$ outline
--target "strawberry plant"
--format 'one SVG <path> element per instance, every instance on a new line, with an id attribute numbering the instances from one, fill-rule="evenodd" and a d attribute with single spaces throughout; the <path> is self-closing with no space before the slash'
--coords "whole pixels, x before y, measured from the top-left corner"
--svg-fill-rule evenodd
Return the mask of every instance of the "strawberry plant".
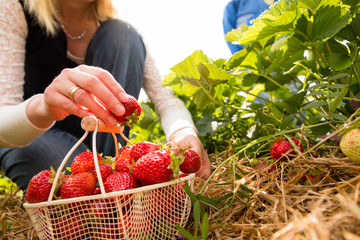
<path id="1" fill-rule="evenodd" d="M 170 86 L 185 103 L 193 117 L 204 145 L 209 153 L 220 153 L 230 149 L 235 153 L 254 140 L 262 137 L 279 135 L 299 131 L 302 125 L 310 139 L 324 136 L 346 122 L 354 112 L 354 102 L 359 102 L 360 93 L 359 48 L 360 21 L 359 4 L 353 1 L 310 1 L 304 0 L 292 1 L 284 0 L 278 2 L 254 21 L 253 25 L 249 27 L 244 25 L 226 35 L 226 40 L 247 46 L 229 58 L 213 60 L 200 50 L 195 52 L 178 64 L 171 68 L 172 72 L 164 78 L 164 85 Z M 142 128 L 153 127 L 157 118 L 152 111 L 147 110 Z M 161 138 L 162 132 L 155 129 L 158 135 L 146 135 L 152 139 Z M 137 135 L 138 128 L 133 131 L 133 137 Z M 252 148 L 254 152 L 260 146 L 256 145 Z M 151 104 L 143 105 L 151 109 Z"/>
<path id="2" fill-rule="evenodd" d="M 246 204 L 252 197 L 252 191 L 242 184 L 241 180 L 244 175 L 238 165 L 239 159 L 247 159 L 249 168 L 261 157 L 270 158 L 270 149 L 273 143 L 280 139 L 298 139 L 304 143 L 305 152 L 309 146 L 317 146 L 318 140 L 335 133 L 340 133 L 339 129 L 356 120 L 359 115 L 360 93 L 360 64 L 359 60 L 360 34 L 360 2 L 347 0 L 280 0 L 253 21 L 252 27 L 243 25 L 227 34 L 225 40 L 247 46 L 227 59 L 211 59 L 201 50 L 196 51 L 179 63 L 171 68 L 171 73 L 164 77 L 164 85 L 172 88 L 175 94 L 183 101 L 193 117 L 200 137 L 208 153 L 223 160 L 216 163 L 216 168 L 211 176 L 198 193 L 192 195 L 193 201 L 204 203 L 208 206 L 226 208 L 236 201 Z M 164 139 L 160 126 L 156 125 L 159 119 L 151 103 L 142 103 L 143 109 L 147 109 L 139 126 L 133 129 L 132 138 L 144 140 Z M 202 200 L 201 195 L 211 180 L 226 165 L 232 170 L 227 172 L 227 181 L 217 185 L 233 186 L 234 191 L 211 203 L 210 199 Z M 284 165 L 284 173 L 291 172 L 293 176 L 297 175 L 296 169 L 286 168 L 287 160 Z M 301 180 L 301 174 L 293 179 L 289 174 L 283 177 L 293 182 Z M 297 143 L 291 141 L 288 150 L 296 147 Z M 303 152 L 301 148 L 288 154 L 292 155 Z M 328 139 L 327 145 L 335 145 L 339 143 Z M 274 170 L 268 168 L 267 173 Z M 220 200 L 224 205 L 219 205 Z M 247 163 L 241 160 L 241 164 Z"/>

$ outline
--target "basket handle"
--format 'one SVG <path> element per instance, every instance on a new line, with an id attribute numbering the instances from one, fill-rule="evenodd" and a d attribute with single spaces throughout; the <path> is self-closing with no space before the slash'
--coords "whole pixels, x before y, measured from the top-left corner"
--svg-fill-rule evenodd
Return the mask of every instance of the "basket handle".
<path id="1" fill-rule="evenodd" d="M 102 130 L 104 130 L 104 125 L 106 126 L 107 125 L 94 116 L 89 116 L 91 117 L 85 117 L 88 119 L 84 122 L 91 122 L 90 127 L 86 127 L 84 135 L 77 141 L 75 145 L 71 148 L 62 161 L 56 172 L 56 173 L 50 193 L 47 202 L 49 203 L 52 201 L 58 180 L 63 169 L 67 161 L 72 154 L 76 149 L 84 140 L 87 136 L 90 130 L 94 131 L 92 138 L 93 155 L 95 168 L 98 177 L 99 187 L 100 185 L 101 194 L 104 195 L 105 191 L 103 181 L 102 179 L 100 170 L 97 156 L 96 143 L 96 135 L 98 131 L 100 124 L 102 124 Z M 123 129 L 122 127 L 118 129 Z"/>
<path id="2" fill-rule="evenodd" d="M 93 116 L 89 116 L 82 119 L 81 123 L 81 127 L 86 131 L 94 131 L 96 126 L 98 127 L 97 130 L 99 132 L 106 132 L 116 134 L 114 133 L 119 133 L 124 140 L 128 143 L 133 146 L 134 144 L 124 135 L 123 134 L 124 127 L 117 123 L 113 125 L 109 125 L 105 124 L 102 120 L 97 118 Z M 115 141 L 115 136 L 114 139 Z"/>
<path id="3" fill-rule="evenodd" d="M 58 168 L 56 172 L 55 178 L 53 182 L 51 190 L 47 202 L 49 203 L 52 201 L 53 197 L 60 174 L 64 166 L 71 155 L 76 149 L 84 140 L 87 136 L 89 132 L 90 131 L 86 131 L 84 134 L 70 150 L 66 155 Z"/>
<path id="4" fill-rule="evenodd" d="M 108 125 L 106 124 L 101 120 L 93 116 L 87 116 L 89 117 L 84 117 L 81 122 L 81 127 L 86 131 L 94 131 L 97 125 L 97 131 L 99 132 L 118 133 L 123 132 L 124 128 L 119 124 L 117 123 L 113 125 Z"/>

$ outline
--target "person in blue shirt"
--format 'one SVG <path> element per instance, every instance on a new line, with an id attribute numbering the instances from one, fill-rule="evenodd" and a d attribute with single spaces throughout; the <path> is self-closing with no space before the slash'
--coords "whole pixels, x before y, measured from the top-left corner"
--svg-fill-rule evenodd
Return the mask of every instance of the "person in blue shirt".
<path id="1" fill-rule="evenodd" d="M 256 19 L 259 15 L 270 7 L 276 1 L 272 0 L 231 0 L 226 6 L 224 11 L 223 18 L 223 29 L 225 35 L 233 29 L 237 29 L 241 24 L 245 24 L 249 26 L 251 25 L 251 20 Z M 227 44 L 232 54 L 233 54 L 246 47 L 242 45 L 237 45 L 227 41 Z"/>

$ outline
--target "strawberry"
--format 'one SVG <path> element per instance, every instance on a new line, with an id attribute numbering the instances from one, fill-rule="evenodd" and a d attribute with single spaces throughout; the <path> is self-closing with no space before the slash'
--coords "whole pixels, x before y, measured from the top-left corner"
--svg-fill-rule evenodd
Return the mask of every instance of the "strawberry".
<path id="1" fill-rule="evenodd" d="M 93 195 L 95 191 L 96 185 L 96 180 L 93 174 L 88 172 L 82 172 L 72 176 L 66 180 L 65 180 L 60 189 L 60 197 L 64 199 L 68 198 L 72 198 L 84 196 Z"/>
<path id="2" fill-rule="evenodd" d="M 139 183 L 137 179 L 131 174 L 127 172 L 114 172 L 105 180 L 104 185 L 105 191 L 106 193 L 118 191 L 127 190 L 139 187 Z M 125 195 L 119 196 L 117 202 L 118 202 L 125 205 L 122 206 L 126 208 L 132 203 L 132 200 L 128 201 L 131 195 L 132 194 L 127 194 L 129 195 Z M 112 205 L 113 206 L 115 206 L 115 198 L 108 199 Z"/>
<path id="3" fill-rule="evenodd" d="M 272 146 L 270 150 L 270 155 L 272 159 L 277 159 L 281 160 L 285 159 L 283 155 L 288 154 L 294 154 L 293 146 L 291 144 L 288 140 L 278 140 L 280 141 L 276 141 Z M 291 137 L 292 140 L 301 152 L 305 151 L 304 150 L 304 148 L 300 141 L 298 139 Z"/>
<path id="4" fill-rule="evenodd" d="M 101 220 L 99 221 L 105 222 L 110 219 L 116 216 L 116 208 L 113 208 L 112 204 L 110 203 L 112 202 L 107 199 L 94 199 L 93 203 L 92 201 L 91 204 L 91 212 L 96 220 Z"/>
<path id="5" fill-rule="evenodd" d="M 94 195 L 101 194 L 101 191 L 100 187 L 96 187 L 94 191 Z"/>
<path id="6" fill-rule="evenodd" d="M 89 238 L 92 239 L 107 239 L 105 240 L 119 239 L 120 232 L 119 231 L 117 224 L 112 224 L 108 223 L 110 224 L 104 224 L 100 226 L 102 227 L 97 227 L 97 228 L 99 231 L 94 232 L 95 238 Z"/>
<path id="7" fill-rule="evenodd" d="M 170 180 L 174 171 L 168 167 L 172 161 L 169 152 L 162 150 L 155 150 L 157 151 L 150 152 L 142 157 L 136 161 L 133 167 L 133 175 L 143 183 L 147 185 L 165 182 Z"/>
<path id="8" fill-rule="evenodd" d="M 138 181 L 130 173 L 124 172 L 114 172 L 105 180 L 104 184 L 105 192 L 109 193 L 110 192 L 120 191 L 123 190 L 127 190 L 139 187 Z"/>
<path id="9" fill-rule="evenodd" d="M 30 181 L 27 189 L 25 195 L 25 200 L 29 203 L 35 203 L 44 201 L 48 200 L 49 195 L 51 190 L 52 184 L 50 180 L 52 177 L 51 178 L 52 171 L 50 170 L 43 170 L 34 176 Z"/>
<path id="10" fill-rule="evenodd" d="M 186 195 L 183 185 L 184 181 L 175 185 L 171 185 L 164 187 L 151 190 L 145 193 L 144 202 L 144 206 L 147 211 L 149 211 L 149 215 L 152 219 L 156 219 L 163 218 L 171 214 L 178 208 L 182 205 L 176 205 L 183 201 Z"/>
<path id="11" fill-rule="evenodd" d="M 79 154 L 75 157 L 71 165 L 71 171 L 73 175 L 75 175 L 81 172 L 87 172 L 94 173 L 95 169 L 95 166 L 93 156 L 93 152 L 89 151 L 87 151 Z M 97 157 L 99 162 L 103 160 L 102 156 L 99 154 L 97 154 Z"/>
<path id="12" fill-rule="evenodd" d="M 66 213 L 65 213 L 52 224 L 52 228 L 54 229 L 54 239 L 62 239 L 66 240 L 79 239 L 83 239 L 85 238 L 87 233 L 86 229 L 86 225 L 83 221 L 81 217 L 77 212 L 73 211 L 72 212 L 71 209 Z"/>
<path id="13" fill-rule="evenodd" d="M 114 165 L 115 171 L 122 172 L 130 172 L 132 168 L 133 163 L 132 159 L 130 155 L 131 149 L 132 151 L 133 146 L 124 146 L 119 153 L 115 158 L 115 167 Z"/>
<path id="14" fill-rule="evenodd" d="M 125 158 L 131 158 L 130 156 L 130 152 L 133 147 L 133 146 L 128 145 L 126 146 L 125 146 L 120 150 L 118 155 L 115 158 L 115 162 L 120 159 Z"/>
<path id="15" fill-rule="evenodd" d="M 139 141 L 133 146 L 130 152 L 130 155 L 131 157 L 135 162 L 144 155 L 150 152 L 152 152 L 156 150 L 159 150 L 159 148 L 157 144 L 147 141 Z"/>
<path id="16" fill-rule="evenodd" d="M 272 163 L 269 161 L 260 161 L 262 162 L 258 162 L 254 167 L 255 170 L 261 173 L 261 172 L 271 173 L 277 170 L 280 166 L 280 162 L 278 161 Z M 260 174 L 260 176 L 264 176 L 261 174 Z"/>
<path id="17" fill-rule="evenodd" d="M 100 165 L 99 163 L 99 168 L 102 180 L 105 181 L 105 180 L 109 175 L 113 173 L 113 169 L 111 165 L 107 163 L 101 163 Z M 96 180 L 98 179 L 97 176 L 97 174 L 95 170 L 94 171 L 94 175 Z"/>
<path id="18" fill-rule="evenodd" d="M 340 148 L 342 152 L 354 162 L 358 164 L 360 163 L 360 128 L 355 128 L 357 129 L 352 129 L 344 134 L 340 142 Z"/>
<path id="19" fill-rule="evenodd" d="M 193 173 L 197 172 L 200 168 L 201 164 L 201 161 L 199 155 L 194 151 L 190 149 L 186 151 L 184 156 L 184 160 L 180 165 L 180 170 L 184 173 Z"/>
<path id="20" fill-rule="evenodd" d="M 119 216 L 118 219 L 118 228 L 120 235 L 127 239 L 150 239 L 150 237 L 148 236 L 151 232 L 153 228 L 152 221 L 150 217 L 146 215 L 144 211 L 137 211 L 136 213 L 132 214 L 124 214 Z"/>
<path id="21" fill-rule="evenodd" d="M 129 95 L 128 98 L 129 99 L 125 102 L 121 102 L 123 105 L 125 109 L 125 113 L 121 116 L 115 116 L 117 120 L 117 122 L 121 124 L 122 125 L 127 125 L 131 126 L 132 123 L 137 123 L 141 114 L 141 107 L 136 98 L 132 96 Z"/>
<path id="22" fill-rule="evenodd" d="M 115 170 L 115 171 L 120 172 L 131 172 L 133 165 L 133 161 L 130 157 L 126 157 L 126 158 L 117 159 L 114 166 Z"/>

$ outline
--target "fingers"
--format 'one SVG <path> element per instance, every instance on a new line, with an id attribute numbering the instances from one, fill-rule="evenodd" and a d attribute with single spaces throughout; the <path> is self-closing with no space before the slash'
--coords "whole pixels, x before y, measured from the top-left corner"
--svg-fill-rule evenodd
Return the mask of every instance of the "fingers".
<path id="1" fill-rule="evenodd" d="M 53 88 L 49 86 L 45 91 L 44 94 L 45 110 L 48 114 L 50 119 L 58 121 L 62 120 L 70 114 L 73 114 L 83 118 L 87 116 L 93 115 L 90 111 L 85 108 L 82 107 L 74 102 L 68 98 L 63 96 L 62 94 L 58 92 Z"/>
<path id="2" fill-rule="evenodd" d="M 80 67 L 75 68 L 70 76 L 70 80 L 88 92 L 92 94 L 103 103 L 106 103 L 106 107 L 112 112 L 118 115 L 122 115 L 125 111 L 120 101 L 120 94 L 125 92 L 122 87 L 118 84 L 111 74 L 105 70 L 100 68 L 83 65 L 78 66 Z"/>
<path id="3" fill-rule="evenodd" d="M 46 96 L 51 99 L 57 97 L 57 99 L 49 100 L 49 103 L 64 109 L 70 113 L 82 117 L 90 112 L 97 116 L 109 125 L 115 124 L 116 120 L 114 115 L 122 116 L 125 112 L 124 106 L 119 102 L 127 95 L 121 86 L 116 81 L 110 73 L 100 68 L 82 65 L 72 69 L 64 69 L 59 76 L 57 76 L 49 87 L 48 87 Z M 54 93 L 61 93 L 62 95 L 61 99 Z M 83 111 L 85 107 L 88 111 Z"/>
<path id="4" fill-rule="evenodd" d="M 81 71 L 83 71 L 91 74 L 101 80 L 105 87 L 110 90 L 113 95 L 121 102 L 123 102 L 127 100 L 127 95 L 123 88 L 120 85 L 114 78 L 110 73 L 103 69 L 97 67 L 91 66 L 81 65 L 77 68 Z M 106 102 L 108 102 L 107 97 L 110 97 L 108 96 L 97 95 L 100 94 L 96 91 L 99 89 L 94 89 L 94 90 L 90 92 L 94 93 L 101 101 Z"/>
<path id="5" fill-rule="evenodd" d="M 210 178 L 212 166 L 211 168 L 211 163 L 208 156 L 206 151 L 203 146 L 200 140 L 197 136 L 195 131 L 188 128 L 179 130 L 173 134 L 173 137 L 171 141 L 171 144 L 175 144 L 173 145 L 181 147 L 191 146 L 191 149 L 195 151 L 200 157 L 202 163 L 200 168 L 198 172 L 196 172 L 196 176 L 202 177 L 202 178 L 206 179 Z"/>
<path id="6" fill-rule="evenodd" d="M 202 150 L 200 155 L 199 153 L 202 163 L 200 168 L 197 173 L 196 171 L 196 176 L 202 177 L 204 179 L 208 179 L 210 177 L 211 173 L 211 163 L 207 154 L 204 149 L 203 152 Z"/>

